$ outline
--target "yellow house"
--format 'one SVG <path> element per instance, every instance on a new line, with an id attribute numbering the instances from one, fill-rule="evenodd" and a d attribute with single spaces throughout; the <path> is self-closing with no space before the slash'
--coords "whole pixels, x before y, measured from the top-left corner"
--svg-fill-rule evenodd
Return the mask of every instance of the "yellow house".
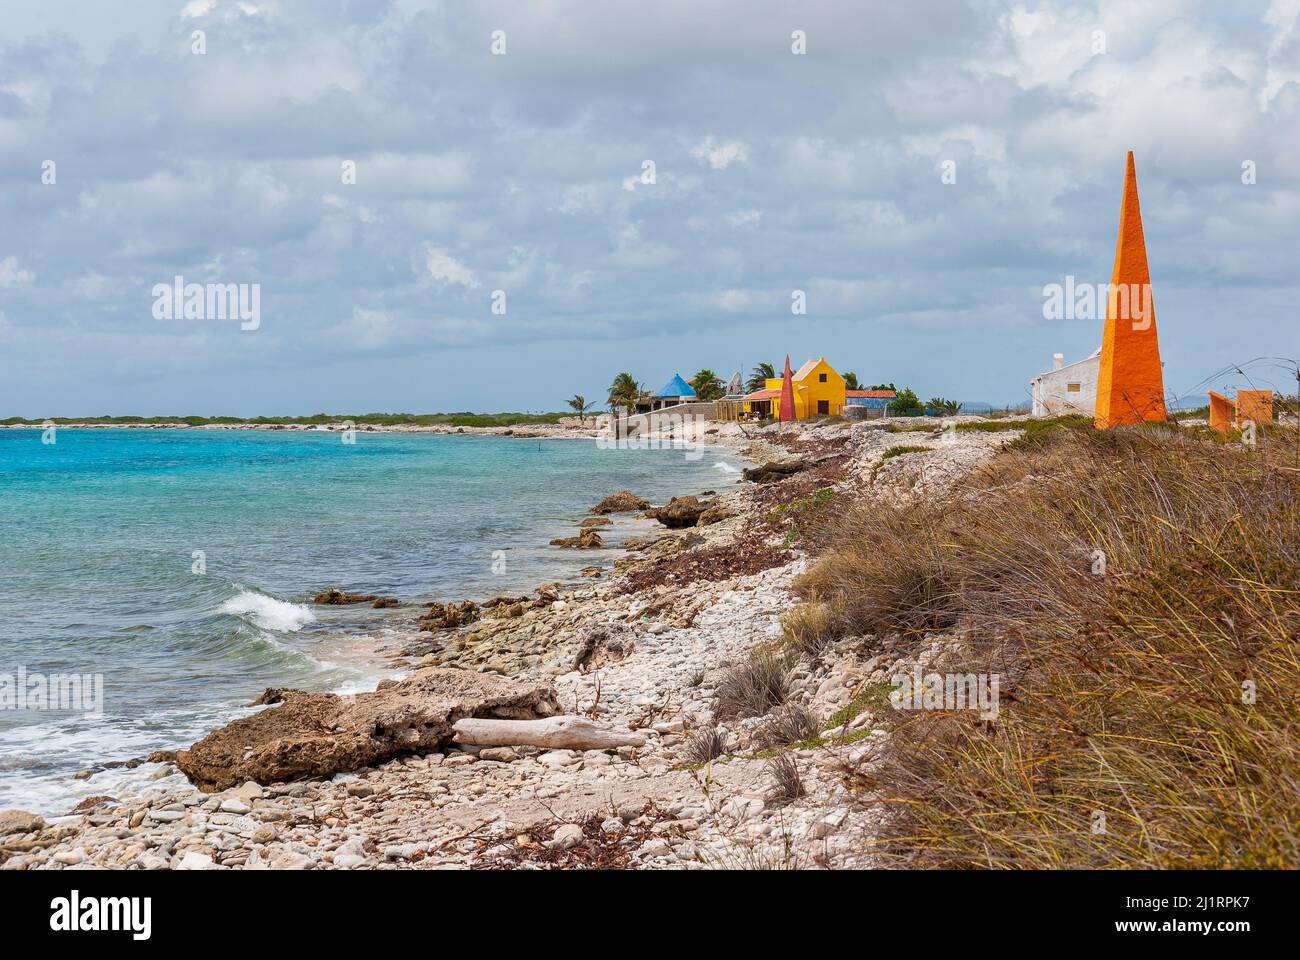
<path id="1" fill-rule="evenodd" d="M 796 420 L 804 420 L 818 416 L 843 415 L 846 402 L 846 383 L 823 356 L 817 360 L 809 360 L 792 375 Z M 782 378 L 766 379 L 764 389 L 744 397 L 745 412 L 779 418 Z"/>

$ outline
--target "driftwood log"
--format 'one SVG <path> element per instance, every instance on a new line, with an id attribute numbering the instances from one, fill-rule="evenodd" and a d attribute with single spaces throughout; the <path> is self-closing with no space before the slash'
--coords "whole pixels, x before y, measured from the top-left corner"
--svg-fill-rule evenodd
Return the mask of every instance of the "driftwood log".
<path id="1" fill-rule="evenodd" d="M 582 716 L 561 715 L 542 719 L 528 720 L 512 720 L 477 718 L 467 718 L 456 721 L 453 726 L 455 743 L 482 746 L 530 746 L 554 749 L 595 750 L 626 746 L 644 746 L 645 735 L 631 731 L 611 729 L 601 726 Z"/>

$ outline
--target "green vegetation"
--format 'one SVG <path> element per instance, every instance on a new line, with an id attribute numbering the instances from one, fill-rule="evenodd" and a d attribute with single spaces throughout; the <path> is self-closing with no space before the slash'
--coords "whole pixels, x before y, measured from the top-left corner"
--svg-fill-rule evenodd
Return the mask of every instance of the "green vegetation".
<path id="1" fill-rule="evenodd" d="M 773 364 L 764 362 L 759 364 L 755 367 L 746 383 L 746 390 L 750 393 L 756 392 L 765 388 L 767 379 L 773 379 L 777 376 Z"/>
<path id="2" fill-rule="evenodd" d="M 569 407 L 573 409 L 580 419 L 583 422 L 595 406 L 595 403 L 588 402 L 583 395 L 575 395 L 568 403 Z"/>
<path id="3" fill-rule="evenodd" d="M 908 417 L 925 415 L 926 409 L 916 394 L 911 388 L 904 388 L 896 391 L 896 398 L 888 402 L 888 410 L 890 415 Z"/>
<path id="4" fill-rule="evenodd" d="M 895 689 L 892 683 L 882 682 L 868 685 L 847 705 L 830 717 L 825 726 L 827 730 L 832 730 L 852 721 L 866 710 L 879 710 L 888 705 L 890 693 Z"/>
<path id="5" fill-rule="evenodd" d="M 725 395 L 725 386 L 719 376 L 713 370 L 705 368 L 695 374 L 692 385 L 698 399 L 704 401 L 716 400 Z"/>
<path id="6" fill-rule="evenodd" d="M 641 385 L 627 372 L 620 372 L 615 377 L 608 391 L 607 404 L 612 407 L 617 406 L 634 407 L 641 392 Z"/>
<path id="7" fill-rule="evenodd" d="M 888 459 L 908 454 L 929 452 L 934 448 L 917 445 L 896 445 L 890 447 L 883 453 L 879 462 L 875 464 L 872 470 L 870 481 L 874 483 L 879 470 Z"/>
<path id="8" fill-rule="evenodd" d="M 770 519 L 777 520 L 788 513 L 801 513 L 818 509 L 834 501 L 837 495 L 834 487 L 826 487 L 816 491 L 809 497 L 801 498 L 774 506 L 768 515 Z"/>
<path id="9" fill-rule="evenodd" d="M 940 396 L 932 398 L 926 403 L 927 413 L 931 416 L 941 417 L 946 416 L 954 416 L 960 413 L 962 406 L 960 402 L 946 399 Z"/>

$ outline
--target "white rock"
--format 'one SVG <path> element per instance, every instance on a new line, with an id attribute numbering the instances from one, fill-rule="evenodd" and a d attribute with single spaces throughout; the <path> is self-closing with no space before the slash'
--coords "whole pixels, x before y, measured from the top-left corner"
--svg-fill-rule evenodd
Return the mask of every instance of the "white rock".
<path id="1" fill-rule="evenodd" d="M 807 834 L 810 838 L 817 839 L 825 837 L 838 830 L 848 816 L 848 811 L 845 807 L 832 811 L 813 823 L 809 828 Z"/>
<path id="2" fill-rule="evenodd" d="M 210 856 L 196 851 L 189 851 L 182 858 L 179 863 L 174 869 L 181 870 L 208 870 L 214 868 L 214 862 Z"/>
<path id="3" fill-rule="evenodd" d="M 765 810 L 765 802 L 762 798 L 754 797 L 744 797 L 738 796 L 727 801 L 722 808 L 722 813 L 739 823 L 757 816 Z"/>
<path id="4" fill-rule="evenodd" d="M 570 766 L 579 762 L 580 758 L 571 751 L 567 750 L 554 750 L 541 754 L 536 758 L 538 762 L 548 767 L 561 767 Z"/>
<path id="5" fill-rule="evenodd" d="M 552 849 L 567 850 L 581 842 L 584 836 L 582 828 L 576 824 L 563 824 L 554 831 L 552 839 L 545 844 Z"/>
<path id="6" fill-rule="evenodd" d="M 241 815 L 251 813 L 252 807 L 243 800 L 236 797 L 232 797 L 222 801 L 219 806 L 219 810 L 226 813 Z"/>
<path id="7" fill-rule="evenodd" d="M 645 841 L 637 850 L 637 855 L 642 859 L 668 856 L 671 852 L 671 847 L 665 840 L 656 838 Z"/>
<path id="8" fill-rule="evenodd" d="M 82 848 L 75 848 L 70 850 L 62 851 L 55 853 L 52 859 L 58 863 L 66 865 L 73 865 L 82 863 L 86 858 L 86 851 Z"/>

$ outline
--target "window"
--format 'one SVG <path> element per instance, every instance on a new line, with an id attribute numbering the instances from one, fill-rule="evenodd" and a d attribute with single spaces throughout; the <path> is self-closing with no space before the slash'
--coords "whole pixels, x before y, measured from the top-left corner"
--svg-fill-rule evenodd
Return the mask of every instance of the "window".
<path id="1" fill-rule="evenodd" d="M 1067 383 L 1067 393 L 1077 393 L 1081 392 L 1081 383 L 1077 382 Z"/>
<path id="2" fill-rule="evenodd" d="M 827 383 L 827 374 L 823 373 L 819 375 L 819 383 Z"/>

